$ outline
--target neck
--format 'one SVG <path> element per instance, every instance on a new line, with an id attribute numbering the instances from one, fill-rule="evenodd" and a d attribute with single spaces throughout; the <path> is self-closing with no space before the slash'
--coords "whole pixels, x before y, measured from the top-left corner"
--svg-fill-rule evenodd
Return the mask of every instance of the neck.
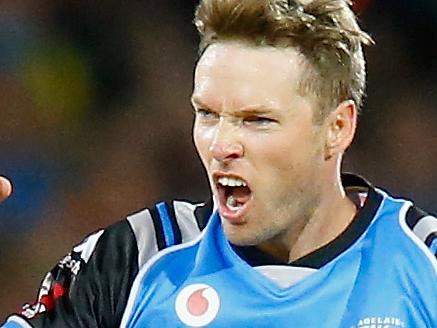
<path id="1" fill-rule="evenodd" d="M 334 182 L 326 186 L 326 192 L 322 192 L 323 198 L 311 216 L 299 229 L 292 227 L 281 236 L 257 246 L 263 251 L 286 262 L 292 262 L 310 253 L 327 244 L 336 238 L 349 226 L 356 214 L 357 209 L 354 203 L 349 199 L 345 193 L 339 177 Z"/>

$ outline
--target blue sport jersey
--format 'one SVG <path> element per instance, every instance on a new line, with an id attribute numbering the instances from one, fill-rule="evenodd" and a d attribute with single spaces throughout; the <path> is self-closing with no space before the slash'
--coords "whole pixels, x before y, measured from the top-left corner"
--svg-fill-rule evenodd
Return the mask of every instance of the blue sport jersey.
<path id="1" fill-rule="evenodd" d="M 381 192 L 381 204 L 364 233 L 345 251 L 318 270 L 298 267 L 281 266 L 275 267 L 263 266 L 253 268 L 242 260 L 232 248 L 223 233 L 218 215 L 214 214 L 203 234 L 190 243 L 172 247 L 159 254 L 141 270 L 135 282 L 122 323 L 121 327 L 202 327 L 313 327 L 437 327 L 437 263 L 434 256 L 408 228 L 405 219 L 411 203 L 403 200 L 395 200 Z M 297 282 L 292 278 L 297 275 Z"/>
<path id="2" fill-rule="evenodd" d="M 222 230 L 220 216 L 208 204 L 194 205 L 184 202 L 161 203 L 149 210 L 140 212 L 111 227 L 93 234 L 80 244 L 61 262 L 63 270 L 69 273 L 69 284 L 61 283 L 68 275 L 61 276 L 59 268 L 50 272 L 43 283 L 46 292 L 41 292 L 37 302 L 24 308 L 23 313 L 10 316 L 4 327 L 119 327 L 125 328 L 154 327 L 235 327 L 378 328 L 437 328 L 437 219 L 414 206 L 410 201 L 391 197 L 381 190 L 373 187 L 357 176 L 349 175 L 343 177 L 344 188 L 355 193 L 358 202 L 362 205 L 355 218 L 345 231 L 330 243 L 291 263 L 282 263 L 252 246 L 242 247 L 230 244 Z M 57 286 L 58 296 L 54 295 Z"/>

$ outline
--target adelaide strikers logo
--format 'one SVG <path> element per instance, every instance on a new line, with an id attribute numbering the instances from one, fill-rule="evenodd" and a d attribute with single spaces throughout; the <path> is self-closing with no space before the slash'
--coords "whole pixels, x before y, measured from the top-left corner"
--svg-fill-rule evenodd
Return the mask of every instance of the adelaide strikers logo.
<path id="1" fill-rule="evenodd" d="M 176 298 L 175 307 L 176 312 L 180 320 L 185 324 L 192 327 L 202 327 L 207 325 L 213 321 L 217 315 L 220 307 L 220 299 L 218 293 L 211 286 L 204 284 L 193 284 L 187 286 L 182 289 Z"/>

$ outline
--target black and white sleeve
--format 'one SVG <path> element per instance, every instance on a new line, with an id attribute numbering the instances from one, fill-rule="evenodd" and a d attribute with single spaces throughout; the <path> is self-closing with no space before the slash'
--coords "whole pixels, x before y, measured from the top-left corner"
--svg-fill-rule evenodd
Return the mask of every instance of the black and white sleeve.
<path id="1" fill-rule="evenodd" d="M 406 220 L 407 224 L 414 233 L 429 249 L 433 255 L 437 258 L 437 218 L 433 215 L 429 214 L 417 207 L 413 206 L 407 211 Z"/>
<path id="2" fill-rule="evenodd" d="M 25 305 L 21 313 L 9 316 L 3 327 L 7 328 L 11 327 L 115 327 L 121 318 L 131 285 L 138 271 L 138 250 L 136 239 L 128 220 L 123 220 L 104 230 L 98 231 L 88 236 L 83 242 L 78 245 L 51 270 L 46 275 L 40 286 L 36 302 L 32 304 Z"/>
<path id="3" fill-rule="evenodd" d="M 24 306 L 22 312 L 8 317 L 2 328 L 18 328 L 69 327 L 73 328 L 88 327 L 119 327 L 132 285 L 140 267 L 144 265 L 157 253 L 162 249 L 194 239 L 205 226 L 212 210 L 212 202 L 195 204 L 184 201 L 160 202 L 149 209 L 142 210 L 107 228 L 93 233 L 78 245 L 47 274 L 40 287 L 36 302 Z"/>

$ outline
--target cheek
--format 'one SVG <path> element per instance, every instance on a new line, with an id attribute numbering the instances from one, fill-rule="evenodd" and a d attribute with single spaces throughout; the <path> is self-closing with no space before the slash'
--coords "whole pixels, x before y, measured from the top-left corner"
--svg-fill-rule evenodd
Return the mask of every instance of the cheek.
<path id="1" fill-rule="evenodd" d="M 288 134 L 284 134 L 274 134 L 269 136 L 253 138 L 252 147 L 258 149 L 257 153 L 262 154 L 262 160 L 271 163 L 273 163 L 278 166 L 282 166 L 293 161 L 293 159 L 298 156 L 299 146 L 295 139 L 295 137 Z"/>
<path id="2" fill-rule="evenodd" d="M 305 134 L 287 133 L 262 140 L 258 138 L 253 140 L 252 146 L 258 149 L 260 167 L 257 168 L 261 171 L 270 172 L 280 180 L 289 180 L 305 174 L 306 171 L 310 170 L 312 166 L 316 164 L 318 156 L 318 147 L 314 140 L 311 136 Z"/>
<path id="3" fill-rule="evenodd" d="M 200 126 L 195 124 L 193 128 L 193 138 L 195 146 L 200 157 L 205 166 L 209 161 L 210 153 L 209 149 L 213 140 L 214 134 L 213 129 Z"/>

